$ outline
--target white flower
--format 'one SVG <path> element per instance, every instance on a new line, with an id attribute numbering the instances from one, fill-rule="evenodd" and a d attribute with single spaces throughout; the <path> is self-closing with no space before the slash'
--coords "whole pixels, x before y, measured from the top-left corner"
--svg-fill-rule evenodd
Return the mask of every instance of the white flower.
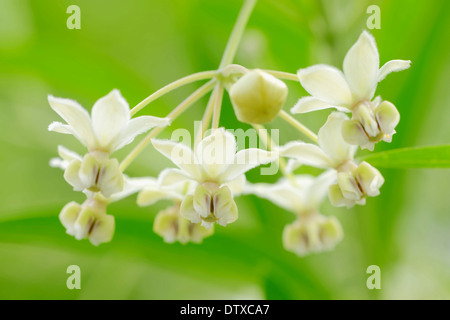
<path id="1" fill-rule="evenodd" d="M 128 104 L 116 88 L 106 96 L 99 99 L 94 105 L 90 116 L 86 110 L 74 100 L 59 98 L 48 96 L 49 103 L 53 110 L 59 114 L 67 123 L 54 122 L 50 124 L 48 130 L 66 134 L 72 134 L 90 151 L 101 151 L 109 154 L 132 142 L 136 136 L 147 131 L 152 128 L 158 126 L 167 126 L 171 121 L 166 118 L 159 118 L 151 116 L 143 116 L 130 119 L 130 110 Z"/>
<path id="2" fill-rule="evenodd" d="M 60 221 L 66 229 L 66 233 L 73 236 L 78 240 L 85 239 L 89 239 L 92 244 L 96 246 L 103 243 L 112 241 L 115 229 L 115 220 L 113 216 L 106 213 L 106 208 L 109 203 L 117 201 L 130 195 L 140 190 L 145 186 L 151 183 L 152 179 L 146 178 L 132 178 L 124 177 L 124 187 L 122 191 L 114 194 L 107 198 L 98 193 L 87 192 L 87 198 L 83 204 L 79 204 L 75 202 L 68 203 L 62 210 L 59 216 Z"/>
<path id="3" fill-rule="evenodd" d="M 260 197 L 268 199 L 279 206 L 291 211 L 297 215 L 297 219 L 292 223 L 285 227 L 283 233 L 283 244 L 285 249 L 293 252 L 300 256 L 303 256 L 310 253 L 332 249 L 343 237 L 342 229 L 338 220 L 333 217 L 325 217 L 319 213 L 319 208 L 320 204 L 327 193 L 329 186 L 335 179 L 335 175 L 333 171 L 329 170 L 316 177 L 305 175 L 297 175 L 292 180 L 284 178 L 273 184 L 258 183 L 246 185 L 246 192 L 254 194 Z"/>
<path id="4" fill-rule="evenodd" d="M 332 170 L 328 170 L 317 177 L 306 175 L 295 175 L 293 179 L 283 178 L 273 184 L 263 183 L 259 183 L 253 184 L 247 183 L 245 189 L 245 193 L 250 193 L 266 199 L 283 208 L 292 212 L 298 216 L 304 216 L 317 213 L 320 205 L 328 191 L 329 185 L 335 181 L 335 174 Z"/>
<path id="5" fill-rule="evenodd" d="M 89 197 L 93 197 L 97 193 L 106 198 L 109 202 L 114 201 L 140 190 L 150 182 L 151 178 L 129 178 L 120 171 L 118 167 L 118 163 L 116 159 L 108 159 L 103 153 L 97 152 L 89 153 L 82 157 L 77 153 L 62 146 L 58 146 L 58 153 L 61 158 L 52 158 L 50 161 L 50 166 L 59 168 L 65 171 L 64 176 L 65 180 L 74 187 L 74 191 L 82 191 Z"/>
<path id="6" fill-rule="evenodd" d="M 201 243 L 204 238 L 211 236 L 214 232 L 214 228 L 207 229 L 200 224 L 191 222 L 180 214 L 180 205 L 178 204 L 161 211 L 156 215 L 153 227 L 154 232 L 163 238 L 166 243 L 173 243 L 177 241 L 183 244 L 190 242 L 197 243 Z"/>
<path id="7" fill-rule="evenodd" d="M 183 244 L 188 242 L 201 243 L 203 239 L 213 234 L 214 228 L 207 229 L 197 223 L 193 223 L 180 214 L 180 205 L 187 193 L 193 192 L 193 183 L 188 181 L 184 183 L 180 183 L 169 186 L 160 186 L 156 179 L 146 185 L 138 195 L 137 202 L 138 206 L 148 206 L 153 204 L 160 200 L 172 200 L 174 205 L 166 209 L 159 212 L 155 218 L 153 229 L 155 233 L 163 237 L 164 241 L 168 243 L 172 243 L 177 241 Z"/>
<path id="8" fill-rule="evenodd" d="M 72 185 L 75 191 L 91 192 L 92 193 L 99 192 L 107 198 L 114 194 L 123 190 L 124 178 L 122 173 L 119 168 L 119 164 L 117 159 L 109 159 L 107 153 L 96 151 L 86 154 L 83 158 L 78 154 L 59 145 L 58 152 L 61 158 L 55 158 L 50 161 L 50 166 L 58 167 L 64 170 L 64 177 L 67 182 Z"/>
<path id="9" fill-rule="evenodd" d="M 280 155 L 294 159 L 301 164 L 305 164 L 315 167 L 327 169 L 330 168 L 338 169 L 353 161 L 357 148 L 345 141 L 340 133 L 342 129 L 343 124 L 348 118 L 345 114 L 338 112 L 332 112 L 329 116 L 326 122 L 318 132 L 318 146 L 313 144 L 296 141 L 290 142 L 280 148 Z"/>
<path id="10" fill-rule="evenodd" d="M 115 226 L 115 221 L 113 216 L 106 214 L 106 203 L 97 198 L 89 198 L 81 205 L 75 202 L 70 202 L 63 208 L 59 216 L 61 222 L 66 229 L 67 234 L 74 236 L 78 240 L 88 238 L 94 246 L 102 243 L 111 241 L 114 234 Z"/>
<path id="11" fill-rule="evenodd" d="M 319 214 L 300 218 L 285 227 L 283 231 L 283 244 L 286 250 L 296 253 L 299 256 L 304 256 L 311 253 L 315 253 L 332 249 L 342 240 L 343 236 L 342 228 L 338 220 L 334 217 L 326 217 Z"/>
<path id="12" fill-rule="evenodd" d="M 349 119 L 345 114 L 337 112 L 333 112 L 328 118 L 324 126 L 319 130 L 318 137 L 318 146 L 312 144 L 295 141 L 286 144 L 279 149 L 281 156 L 292 158 L 299 164 L 304 164 L 325 169 L 334 169 L 336 184 L 329 187 L 329 198 L 333 205 L 350 207 L 356 204 L 365 204 L 365 198 L 368 196 L 375 196 L 379 194 L 379 189 L 385 181 L 379 171 L 366 162 L 356 165 L 354 162 L 354 158 L 356 147 L 349 144 L 343 139 L 342 135 L 335 133 L 341 131 L 343 124 Z"/>
<path id="13" fill-rule="evenodd" d="M 215 221 L 223 226 L 237 220 L 237 208 L 233 199 L 233 194 L 241 193 L 245 182 L 245 172 L 261 164 L 265 164 L 273 161 L 278 157 L 275 153 L 253 148 L 242 150 L 236 153 L 236 141 L 234 135 L 222 128 L 214 130 L 198 144 L 194 151 L 182 144 L 167 140 L 152 140 L 154 147 L 180 168 L 178 169 L 167 169 L 161 172 L 159 179 L 162 186 L 187 181 L 196 181 L 196 188 L 193 195 L 185 197 L 181 206 L 181 212 L 193 223 L 201 222 L 207 228 L 211 227 Z"/>
<path id="14" fill-rule="evenodd" d="M 358 144 L 364 148 L 373 149 L 373 144 L 382 139 L 389 142 L 395 132 L 394 128 L 398 124 L 399 116 L 397 109 L 392 104 L 379 108 L 380 101 L 372 102 L 378 82 L 382 80 L 390 73 L 404 70 L 409 68 L 411 62 L 404 60 L 393 60 L 386 63 L 383 67 L 379 68 L 379 53 L 374 38 L 364 30 L 357 42 L 349 50 L 344 60 L 343 67 L 344 72 L 327 65 L 318 65 L 298 70 L 298 76 L 301 84 L 312 96 L 301 98 L 292 109 L 291 113 L 302 113 L 329 108 L 336 108 L 341 111 L 353 112 L 353 119 L 360 124 L 362 132 L 368 137 L 359 140 L 351 139 L 350 129 L 344 134 L 349 143 Z"/>

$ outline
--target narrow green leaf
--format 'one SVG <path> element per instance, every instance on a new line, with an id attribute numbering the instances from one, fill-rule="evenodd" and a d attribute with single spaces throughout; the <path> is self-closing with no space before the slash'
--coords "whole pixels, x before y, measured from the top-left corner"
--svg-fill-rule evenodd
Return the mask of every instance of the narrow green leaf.
<path id="1" fill-rule="evenodd" d="M 430 146 L 424 147 L 404 148 L 371 154 L 360 158 L 360 159 L 368 162 L 375 167 L 386 168 L 450 168 L 450 145 L 443 145 L 439 146 Z"/>

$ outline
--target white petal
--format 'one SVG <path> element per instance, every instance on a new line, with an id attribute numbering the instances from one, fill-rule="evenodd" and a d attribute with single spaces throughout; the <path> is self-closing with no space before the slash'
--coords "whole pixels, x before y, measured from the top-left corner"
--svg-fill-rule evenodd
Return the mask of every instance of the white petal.
<path id="1" fill-rule="evenodd" d="M 67 182 L 71 185 L 72 185 L 75 191 L 81 191 L 86 187 L 82 180 L 81 181 L 80 176 L 79 174 L 82 163 L 82 162 L 78 160 L 74 160 L 69 163 L 64 173 L 64 177 Z"/>
<path id="2" fill-rule="evenodd" d="M 51 123 L 48 128 L 48 131 L 51 131 L 64 134 L 70 134 L 74 135 L 74 132 L 71 126 L 70 125 L 66 125 L 60 122 L 55 121 Z"/>
<path id="3" fill-rule="evenodd" d="M 59 114 L 71 127 L 73 131 L 74 136 L 82 142 L 86 146 L 89 148 L 95 146 L 96 141 L 91 124 L 91 121 L 89 115 L 85 109 L 79 104 L 75 101 L 69 99 L 57 98 L 50 95 L 48 98 L 49 103 L 53 110 Z M 56 124 L 51 128 L 56 130 Z M 64 129 L 59 127 L 60 130 L 68 130 L 68 128 Z"/>
<path id="4" fill-rule="evenodd" d="M 355 153 L 357 147 L 349 144 L 343 139 L 342 132 L 342 125 L 348 118 L 345 114 L 337 112 L 333 112 L 328 118 L 324 126 L 319 130 L 318 135 L 319 145 L 324 152 L 333 160 L 334 166 L 339 165 L 348 160 L 352 160 Z"/>
<path id="5" fill-rule="evenodd" d="M 351 105 L 352 101 L 352 94 L 345 78 L 341 71 L 333 67 L 325 65 L 316 65 L 298 71 L 298 76 L 302 86 L 314 97 L 319 99 L 331 105 L 346 106 Z"/>
<path id="6" fill-rule="evenodd" d="M 194 209 L 201 217 L 206 218 L 211 215 L 211 204 L 212 198 L 208 191 L 203 185 L 199 184 L 196 189 L 194 193 L 193 203 L 193 207 Z"/>
<path id="7" fill-rule="evenodd" d="M 256 194 L 258 197 L 266 199 L 272 202 L 278 206 L 292 212 L 297 213 L 301 211 L 305 207 L 301 196 L 301 190 L 294 187 L 290 182 L 285 179 L 281 179 L 274 184 L 263 183 L 251 184 L 246 184 L 246 193 Z"/>
<path id="8" fill-rule="evenodd" d="M 142 116 L 130 120 L 115 142 L 113 143 L 112 148 L 113 150 L 117 150 L 128 144 L 132 142 L 136 136 L 145 132 L 149 130 L 154 127 L 162 127 L 166 126 L 170 124 L 170 119 L 166 118 L 161 118 L 150 116 Z"/>
<path id="9" fill-rule="evenodd" d="M 102 243 L 106 243 L 111 241 L 113 237 L 115 229 L 115 220 L 113 216 L 109 215 L 103 215 L 105 216 L 98 217 L 93 227 L 92 226 L 92 231 L 88 238 L 93 245 L 97 246 Z"/>
<path id="10" fill-rule="evenodd" d="M 279 148 L 280 156 L 292 158 L 303 164 L 315 167 L 322 168 L 328 168 L 332 167 L 333 163 L 332 159 L 320 148 L 317 146 L 312 144 L 296 141 L 292 141 L 283 146 Z"/>
<path id="11" fill-rule="evenodd" d="M 212 200 L 214 203 L 214 216 L 218 219 L 216 222 L 221 225 L 224 226 L 237 220 L 238 216 L 238 209 L 236 204 L 231 193 L 231 190 L 226 186 L 225 186 L 220 188 L 220 189 L 214 196 Z"/>
<path id="12" fill-rule="evenodd" d="M 58 147 L 58 153 L 60 157 L 64 160 L 68 161 L 77 160 L 82 160 L 82 157 L 78 154 L 77 153 L 66 148 L 60 145 Z"/>
<path id="13" fill-rule="evenodd" d="M 202 179 L 202 174 L 201 170 L 198 165 L 195 161 L 193 153 L 190 148 L 181 143 L 174 142 L 169 140 L 164 140 L 152 139 L 152 143 L 155 149 L 172 161 L 177 166 L 188 174 L 194 179 Z"/>
<path id="14" fill-rule="evenodd" d="M 138 192 L 151 185 L 156 186 L 157 184 L 157 179 L 151 177 L 137 178 L 130 178 L 125 175 L 123 175 L 124 180 L 123 189 L 121 192 L 114 193 L 110 198 L 111 202 L 115 202 L 127 197 L 137 192 Z"/>
<path id="15" fill-rule="evenodd" d="M 378 74 L 378 82 L 382 81 L 389 73 L 401 71 L 409 68 L 412 61 L 408 60 L 391 60 L 382 66 Z"/>
<path id="16" fill-rule="evenodd" d="M 114 140 L 117 139 L 120 133 L 125 127 L 130 118 L 128 104 L 122 96 L 119 91 L 115 89 L 106 96 L 99 99 L 94 105 L 92 109 L 92 125 L 100 147 L 110 151 L 111 144 L 115 142 Z"/>
<path id="17" fill-rule="evenodd" d="M 102 193 L 106 197 L 110 197 L 111 195 L 122 191 L 124 186 L 124 180 L 123 175 L 119 167 L 119 163 L 117 159 L 111 159 L 102 163 L 98 176 L 98 180 L 97 184 Z"/>
<path id="18" fill-rule="evenodd" d="M 231 190 L 233 195 L 235 196 L 240 194 L 244 192 L 245 185 L 246 183 L 246 179 L 245 174 L 241 174 L 243 175 L 240 175 L 236 178 L 226 183 L 226 184 L 230 189 Z"/>
<path id="19" fill-rule="evenodd" d="M 213 179 L 220 175 L 228 166 L 232 164 L 236 151 L 236 140 L 235 136 L 223 128 L 220 128 L 213 131 L 210 135 L 206 137 L 199 143 L 195 152 L 197 159 L 208 176 Z"/>
<path id="20" fill-rule="evenodd" d="M 191 179 L 191 177 L 187 176 L 182 170 L 171 168 L 167 168 L 169 169 L 165 169 L 159 174 L 158 181 L 159 185 L 164 187 L 165 186 L 172 186 L 179 183 L 184 182 L 185 182 Z"/>
<path id="21" fill-rule="evenodd" d="M 89 153 L 84 156 L 79 169 L 79 177 L 85 188 L 90 188 L 96 185 L 96 181 L 98 178 L 99 171 L 100 169 L 100 165 L 96 159 Z"/>
<path id="22" fill-rule="evenodd" d="M 294 107 L 290 110 L 292 114 L 301 113 L 305 113 L 313 111 L 321 110 L 329 108 L 335 108 L 341 111 L 346 112 L 350 112 L 350 110 L 344 107 L 334 106 L 327 103 L 322 100 L 312 97 L 304 97 L 299 99 L 299 100 Z"/>
<path id="23" fill-rule="evenodd" d="M 221 177 L 221 182 L 226 182 L 232 180 L 250 170 L 262 164 L 266 164 L 272 162 L 278 158 L 278 154 L 274 152 L 271 152 L 256 148 L 250 148 L 239 151 L 235 156 L 232 165 L 227 168 Z"/>
<path id="24" fill-rule="evenodd" d="M 302 166 L 302 163 L 299 161 L 295 159 L 289 159 L 285 168 L 285 169 L 287 173 L 291 173 L 295 171 L 297 169 Z"/>
<path id="25" fill-rule="evenodd" d="M 63 170 L 67 169 L 69 162 L 56 157 L 55 158 L 51 158 L 49 162 L 50 167 L 57 168 L 59 168 Z"/>
<path id="26" fill-rule="evenodd" d="M 181 215 L 188 220 L 193 223 L 199 223 L 202 221 L 200 216 L 198 212 L 194 209 L 194 196 L 190 195 L 184 198 L 180 206 L 180 215 Z"/>
<path id="27" fill-rule="evenodd" d="M 334 170 L 328 170 L 316 177 L 312 182 L 306 193 L 306 198 L 308 201 L 308 206 L 312 208 L 318 208 L 320 204 L 327 195 L 330 184 L 336 183 L 337 177 L 337 172 Z"/>
<path id="28" fill-rule="evenodd" d="M 365 99 L 370 100 L 372 98 L 378 82 L 379 57 L 378 50 L 374 39 L 372 35 L 365 31 L 363 31 L 356 43 L 349 50 L 344 60 L 343 68 L 345 76 L 351 89 L 357 100 Z"/>
<path id="29" fill-rule="evenodd" d="M 162 188 L 151 187 L 147 187 L 139 193 L 137 200 L 137 204 L 140 206 L 148 206 L 153 204 L 160 200 L 167 199 L 174 199 L 180 201 L 183 199 L 180 195 L 174 192 L 167 191 L 160 189 Z"/>

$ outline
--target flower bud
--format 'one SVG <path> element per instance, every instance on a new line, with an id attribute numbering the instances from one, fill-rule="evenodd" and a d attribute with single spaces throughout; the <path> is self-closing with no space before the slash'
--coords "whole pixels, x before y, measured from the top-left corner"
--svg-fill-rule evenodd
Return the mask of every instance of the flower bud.
<path id="1" fill-rule="evenodd" d="M 313 216 L 307 217 L 301 217 L 293 223 L 286 226 L 283 231 L 283 244 L 286 250 L 293 252 L 300 256 L 306 255 L 310 253 L 323 251 L 333 249 L 336 244 L 342 240 L 343 236 L 342 228 L 338 220 L 334 217 L 325 217 L 319 214 L 314 214 Z"/>
<path id="2" fill-rule="evenodd" d="M 70 235 L 74 236 L 77 240 L 88 238 L 92 244 L 97 246 L 102 243 L 111 241 L 114 233 L 115 226 L 114 217 L 106 214 L 106 203 L 98 198 L 89 198 L 82 205 L 72 202 L 68 203 L 62 210 L 59 216 L 61 222 L 66 229 L 66 232 Z"/>
<path id="3" fill-rule="evenodd" d="M 214 229 L 206 229 L 198 223 L 192 223 L 188 220 L 179 214 L 180 207 L 176 205 L 160 212 L 156 216 L 153 228 L 154 232 L 162 237 L 166 243 L 172 243 L 178 241 L 183 244 L 188 242 L 201 243 L 203 239 L 213 234 Z"/>
<path id="4" fill-rule="evenodd" d="M 282 81 L 267 73 L 258 69 L 250 71 L 244 75 L 237 81 L 233 84 L 230 90 L 230 96 L 234 110 L 239 121 L 254 124 L 263 124 L 272 121 L 277 115 L 283 106 L 286 99 L 288 90 L 286 84 Z"/>

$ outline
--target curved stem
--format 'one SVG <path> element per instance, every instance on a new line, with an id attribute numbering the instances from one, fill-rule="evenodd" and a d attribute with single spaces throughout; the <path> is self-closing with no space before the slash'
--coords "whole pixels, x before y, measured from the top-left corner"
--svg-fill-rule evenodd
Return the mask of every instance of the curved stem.
<path id="1" fill-rule="evenodd" d="M 195 138 L 194 145 L 194 150 L 198 144 L 203 138 L 208 126 L 210 124 L 213 113 L 216 98 L 217 94 L 217 89 L 220 82 L 218 82 L 214 88 L 209 100 L 205 111 L 201 122 L 201 126 L 200 130 Z"/>
<path id="2" fill-rule="evenodd" d="M 277 78 L 285 80 L 289 80 L 299 82 L 299 79 L 297 75 L 291 73 L 279 71 L 273 70 L 262 70 L 265 72 L 272 75 Z"/>
<path id="3" fill-rule="evenodd" d="M 281 110 L 279 114 L 280 117 L 292 126 L 305 135 L 316 143 L 318 143 L 318 139 L 317 135 L 293 117 L 283 110 Z"/>
<path id="4" fill-rule="evenodd" d="M 134 115 L 145 107 L 153 101 L 175 89 L 190 83 L 201 80 L 210 79 L 217 75 L 220 72 L 216 71 L 205 71 L 192 74 L 177 80 L 163 87 L 152 94 L 145 99 L 134 107 L 130 112 L 130 116 Z"/>
<path id="5" fill-rule="evenodd" d="M 239 43 L 248 21 L 250 16 L 257 1 L 258 0 L 246 0 L 241 9 L 238 17 L 231 34 L 225 49 L 219 68 L 220 69 L 230 64 L 233 60 L 237 50 Z"/>
<path id="6" fill-rule="evenodd" d="M 169 113 L 167 117 L 172 121 L 175 119 L 183 112 L 187 109 L 194 103 L 210 91 L 214 87 L 216 80 L 213 79 L 208 82 L 198 89 L 177 106 L 176 108 Z M 162 131 L 164 130 L 164 127 L 158 127 L 150 131 L 147 135 L 131 152 L 121 163 L 119 168 L 123 172 L 129 165 L 142 151 L 148 143 Z"/>

